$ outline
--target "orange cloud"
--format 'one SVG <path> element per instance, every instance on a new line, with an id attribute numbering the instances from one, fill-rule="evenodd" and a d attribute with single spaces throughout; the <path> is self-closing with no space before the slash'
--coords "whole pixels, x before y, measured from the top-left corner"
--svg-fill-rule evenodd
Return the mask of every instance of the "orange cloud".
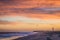
<path id="1" fill-rule="evenodd" d="M 2 6 L 1 6 L 2 8 L 34 8 L 34 7 L 60 7 L 60 1 L 57 1 L 57 0 L 12 0 L 7 2 L 6 1 L 2 1 L 0 4 L 2 4 Z M 4 4 L 5 4 L 5 7 Z M 8 2 L 10 2 L 8 3 Z M 10 4 L 8 5 L 8 4 Z M 12 3 L 12 4 L 11 4 Z"/>

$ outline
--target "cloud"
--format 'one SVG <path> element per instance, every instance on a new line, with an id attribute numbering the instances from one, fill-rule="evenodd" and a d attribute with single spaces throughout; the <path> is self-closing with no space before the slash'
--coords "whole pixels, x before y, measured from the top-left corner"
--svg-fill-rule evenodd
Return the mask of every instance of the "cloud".
<path id="1" fill-rule="evenodd" d="M 7 21 L 6 21 L 0 20 L 0 25 L 2 24 L 6 24 L 4 25 L 9 24 L 11 23 Z"/>
<path id="2" fill-rule="evenodd" d="M 43 7 L 59 7 L 59 3 L 60 5 L 59 1 L 55 1 L 47 0 L 49 1 L 43 0 L 0 0 L 1 3 L 4 3 L 0 5 L 3 6 L 5 6 L 5 8 L 7 4 L 9 7 L 13 7 L 11 6 L 12 4 L 15 8 L 17 4 L 17 8 L 19 6 L 21 8 L 29 8 L 38 7 L 42 8 Z"/>
<path id="3" fill-rule="evenodd" d="M 60 8 L 56 7 L 58 8 L 53 8 L 55 7 L 51 8 L 30 8 L 24 9 L 23 8 L 24 12 L 29 13 L 44 13 L 42 14 L 46 13 L 49 14 L 60 13 Z"/>
<path id="4" fill-rule="evenodd" d="M 0 8 L 0 15 L 4 15 L 16 13 L 16 14 L 20 14 L 24 12 L 24 13 L 28 14 L 29 13 L 35 13 L 39 14 L 37 13 L 44 14 L 53 14 L 58 13 L 56 14 L 60 13 L 60 8 L 56 7 L 58 8 Z"/>
<path id="5" fill-rule="evenodd" d="M 0 0 L 0 4 L 1 2 L 0 6 L 10 5 L 11 3 L 11 6 L 13 2 L 14 4 L 13 0 Z"/>
<path id="6" fill-rule="evenodd" d="M 2 4 L 1 3 L 0 6 L 9 6 L 12 5 L 10 6 L 20 5 L 24 5 L 24 2 L 31 1 L 29 0 L 0 0 L 0 4 L 1 2 Z M 25 4 L 26 4 L 26 3 L 25 2 Z"/>
<path id="7" fill-rule="evenodd" d="M 55 5 L 51 1 L 49 1 L 46 3 L 46 1 L 43 2 L 43 0 L 0 0 L 0 15 L 14 14 L 13 13 L 16 13 L 17 14 L 25 12 L 24 13 L 43 13 L 43 14 L 55 14 L 55 13 L 60 13 L 60 7 L 55 7 Z M 54 7 L 51 7 L 51 4 L 53 4 L 52 6 L 54 6 Z M 50 5 L 49 7 L 47 7 L 48 5 Z M 46 6 L 46 7 L 42 7 L 42 6 Z M 58 5 L 58 4 L 55 4 Z M 58 2 L 57 2 L 58 3 Z"/>
<path id="8" fill-rule="evenodd" d="M 52 24 L 59 23 L 60 23 L 60 19 L 53 19 L 45 20 L 36 18 L 32 18 L 21 16 L 17 16 L 13 17 L 9 16 L 4 17 L 0 18 L 0 20 L 11 22 L 19 22 L 32 23 L 38 23 L 49 24 L 54 23 Z"/>
<path id="9" fill-rule="evenodd" d="M 33 21 L 35 20 L 35 21 L 39 19 L 34 19 L 22 16 L 17 16 L 13 17 L 9 16 L 4 17 L 0 18 L 0 20 L 11 21 L 9 22 L 13 21 L 11 22 L 20 21 L 30 21 L 28 20 Z"/>

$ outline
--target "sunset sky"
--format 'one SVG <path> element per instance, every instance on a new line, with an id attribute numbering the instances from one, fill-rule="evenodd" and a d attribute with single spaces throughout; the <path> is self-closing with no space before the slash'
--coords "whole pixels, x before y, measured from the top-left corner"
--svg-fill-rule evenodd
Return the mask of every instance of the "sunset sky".
<path id="1" fill-rule="evenodd" d="M 53 26 L 55 29 L 55 31 L 60 31 L 60 1 L 58 0 L 0 0 L 0 32 L 1 32 L 5 31 L 3 32 L 10 31 L 31 31 L 38 30 L 42 31 L 40 30 L 47 31 L 51 31 Z"/>

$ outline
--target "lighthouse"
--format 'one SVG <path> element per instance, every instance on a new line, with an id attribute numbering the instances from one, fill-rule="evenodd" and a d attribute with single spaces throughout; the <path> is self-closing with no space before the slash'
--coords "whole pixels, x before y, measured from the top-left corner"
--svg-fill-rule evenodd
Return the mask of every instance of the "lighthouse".
<path id="1" fill-rule="evenodd" d="M 54 32 L 54 27 L 52 27 L 52 31 Z"/>

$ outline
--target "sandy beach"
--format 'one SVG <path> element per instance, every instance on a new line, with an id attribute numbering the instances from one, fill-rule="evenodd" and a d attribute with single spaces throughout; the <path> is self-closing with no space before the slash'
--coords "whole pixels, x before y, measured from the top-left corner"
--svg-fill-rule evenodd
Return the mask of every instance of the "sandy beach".
<path id="1" fill-rule="evenodd" d="M 22 37 L 24 36 L 12 36 L 14 37 L 4 38 L 0 38 L 0 40 L 11 40 Z"/>

